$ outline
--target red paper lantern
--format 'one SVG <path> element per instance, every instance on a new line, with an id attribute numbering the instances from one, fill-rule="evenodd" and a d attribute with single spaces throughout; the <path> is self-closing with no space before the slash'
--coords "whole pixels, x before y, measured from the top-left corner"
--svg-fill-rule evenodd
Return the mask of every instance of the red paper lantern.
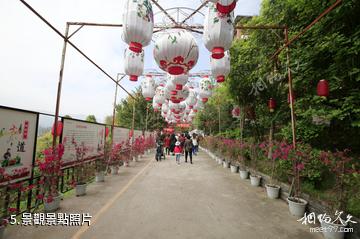
<path id="1" fill-rule="evenodd" d="M 296 98 L 295 95 L 294 91 L 293 93 L 292 91 L 292 102 L 294 103 Z M 287 100 L 288 104 L 291 104 L 290 98 L 290 94 L 288 92 L 288 99 Z"/>
<path id="2" fill-rule="evenodd" d="M 268 102 L 268 105 L 270 112 L 274 112 L 276 107 L 276 101 L 272 98 L 270 98 Z"/>
<path id="3" fill-rule="evenodd" d="M 62 121 L 58 121 L 57 124 L 56 136 L 60 136 L 62 132 L 63 126 L 63 125 Z M 52 127 L 51 133 L 52 133 L 53 136 L 54 134 L 55 122 Z"/>
<path id="4" fill-rule="evenodd" d="M 108 127 L 106 127 L 105 130 L 105 137 L 108 137 L 110 131 Z"/>
<path id="5" fill-rule="evenodd" d="M 323 97 L 328 97 L 329 95 L 329 84 L 327 80 L 323 79 L 319 81 L 317 87 L 317 95 Z"/>

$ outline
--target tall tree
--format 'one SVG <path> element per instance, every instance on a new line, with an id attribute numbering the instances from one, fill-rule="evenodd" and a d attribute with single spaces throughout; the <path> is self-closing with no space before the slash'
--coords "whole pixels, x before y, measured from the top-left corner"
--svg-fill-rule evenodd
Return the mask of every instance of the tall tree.
<path id="1" fill-rule="evenodd" d="M 96 123 L 97 121 L 95 115 L 88 115 L 85 120 L 89 122 L 91 122 Z"/>

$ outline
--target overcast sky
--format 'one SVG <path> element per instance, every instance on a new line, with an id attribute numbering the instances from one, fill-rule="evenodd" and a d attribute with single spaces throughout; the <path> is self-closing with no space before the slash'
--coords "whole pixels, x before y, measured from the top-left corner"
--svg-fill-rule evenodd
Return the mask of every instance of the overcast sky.
<path id="1" fill-rule="evenodd" d="M 0 105 L 13 107 L 49 113 L 54 113 L 58 78 L 63 40 L 33 14 L 19 0 L 0 0 Z M 89 114 L 95 114 L 99 122 L 103 121 L 106 115 L 111 115 L 115 84 L 69 46 L 67 51 L 66 58 L 60 115 L 68 114 L 78 118 L 83 118 Z M 125 0 L 28 0 L 27 2 L 59 30 L 64 33 L 66 21 L 76 21 L 106 23 L 121 23 L 121 16 Z M 76 45 L 114 77 L 119 72 L 123 72 L 123 51 L 126 46 L 121 39 L 121 28 L 111 28 L 85 27 L 75 35 L 71 39 Z M 235 15 L 258 15 L 261 0 L 239 0 L 235 11 Z M 159 2 L 165 9 L 177 6 L 197 8 L 200 4 L 200 0 L 160 0 Z M 193 73 L 209 69 L 209 54 L 201 41 L 201 37 L 197 36 L 200 47 L 200 57 L 198 65 L 194 68 Z M 152 55 L 152 46 L 148 46 L 145 53 L 145 69 L 152 69 L 157 68 Z M 127 78 L 121 83 L 127 90 L 132 91 L 138 84 L 131 83 Z M 203 19 L 200 15 L 193 19 L 194 23 L 201 23 Z M 126 96 L 124 92 L 120 92 L 118 100 Z M 162 16 L 158 15 L 157 21 L 162 21 Z M 158 8 L 154 7 L 154 12 L 158 12 Z"/>

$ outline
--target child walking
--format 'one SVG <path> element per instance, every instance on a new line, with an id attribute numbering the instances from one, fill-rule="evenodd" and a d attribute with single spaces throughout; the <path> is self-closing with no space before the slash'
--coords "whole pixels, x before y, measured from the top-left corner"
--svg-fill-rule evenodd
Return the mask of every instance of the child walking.
<path id="1" fill-rule="evenodd" d="M 180 159 L 182 151 L 180 144 L 181 146 L 181 144 L 178 140 L 175 144 L 174 152 L 176 157 L 176 161 L 179 166 L 180 163 Z"/>

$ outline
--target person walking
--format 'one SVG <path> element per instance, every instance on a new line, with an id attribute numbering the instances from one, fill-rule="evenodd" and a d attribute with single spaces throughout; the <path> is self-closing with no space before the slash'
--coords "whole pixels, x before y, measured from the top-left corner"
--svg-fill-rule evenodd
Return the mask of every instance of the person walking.
<path id="1" fill-rule="evenodd" d="M 193 154 L 196 155 L 197 155 L 198 149 L 198 139 L 196 134 L 194 133 L 192 136 L 193 151 Z"/>
<path id="2" fill-rule="evenodd" d="M 187 138 L 184 143 L 185 157 L 185 163 L 187 163 L 188 155 L 190 159 L 190 163 L 193 164 L 192 160 L 193 144 L 193 143 L 190 136 L 188 134 Z"/>
<path id="3" fill-rule="evenodd" d="M 181 148 L 180 144 L 181 144 L 178 140 L 175 144 L 174 152 L 176 157 L 176 161 L 178 165 L 180 165 L 181 153 Z"/>
<path id="4" fill-rule="evenodd" d="M 168 155 L 170 154 L 170 136 L 168 135 L 167 134 L 164 140 L 165 154 Z"/>
<path id="5" fill-rule="evenodd" d="M 175 134 L 173 133 L 170 137 L 170 148 L 169 148 L 171 153 L 173 154 L 171 155 L 175 155 L 174 152 L 175 144 L 177 140 Z"/>

